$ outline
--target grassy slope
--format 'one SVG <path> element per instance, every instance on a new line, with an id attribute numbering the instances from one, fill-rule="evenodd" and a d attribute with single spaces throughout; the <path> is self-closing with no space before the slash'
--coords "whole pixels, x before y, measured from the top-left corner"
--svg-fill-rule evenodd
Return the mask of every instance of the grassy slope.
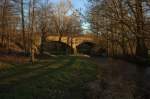
<path id="1" fill-rule="evenodd" d="M 85 59 L 82 59 L 74 57 L 61 57 L 57 58 L 53 58 L 45 60 L 41 60 L 34 64 L 35 65 L 29 64 L 21 64 L 23 65 L 17 64 L 8 64 L 0 63 L 0 99 L 83 99 L 84 97 L 85 88 L 85 84 L 90 81 L 96 79 L 96 66 L 90 62 Z"/>

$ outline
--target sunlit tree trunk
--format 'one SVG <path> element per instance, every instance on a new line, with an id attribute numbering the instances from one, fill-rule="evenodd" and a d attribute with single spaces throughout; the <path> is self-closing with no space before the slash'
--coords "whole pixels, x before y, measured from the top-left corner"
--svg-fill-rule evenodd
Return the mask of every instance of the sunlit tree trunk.
<path id="1" fill-rule="evenodd" d="M 22 37 L 24 48 L 25 54 L 27 50 L 26 47 L 26 41 L 25 32 L 25 28 L 24 15 L 24 0 L 21 0 L 21 14 L 22 28 Z"/>
<path id="2" fill-rule="evenodd" d="M 31 19 L 31 56 L 30 54 L 31 58 L 31 62 L 34 63 L 35 61 L 35 47 L 33 39 L 34 41 L 34 22 L 35 18 L 34 20 L 35 16 L 35 0 L 31 0 L 30 2 L 32 6 L 32 10 L 31 14 L 32 12 Z"/>

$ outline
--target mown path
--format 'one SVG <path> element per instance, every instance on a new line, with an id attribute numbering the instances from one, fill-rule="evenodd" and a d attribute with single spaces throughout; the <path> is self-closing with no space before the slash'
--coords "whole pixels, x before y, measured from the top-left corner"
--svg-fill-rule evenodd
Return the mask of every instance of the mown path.
<path id="1" fill-rule="evenodd" d="M 34 64 L 28 63 L 17 64 L 15 63 L 8 63 L 0 62 L 0 99 L 83 99 L 85 96 L 86 83 L 87 83 L 96 79 L 96 68 L 98 67 L 91 62 L 79 57 L 59 56 L 61 57 L 59 57 L 51 57 L 47 59 L 41 59 Z"/>

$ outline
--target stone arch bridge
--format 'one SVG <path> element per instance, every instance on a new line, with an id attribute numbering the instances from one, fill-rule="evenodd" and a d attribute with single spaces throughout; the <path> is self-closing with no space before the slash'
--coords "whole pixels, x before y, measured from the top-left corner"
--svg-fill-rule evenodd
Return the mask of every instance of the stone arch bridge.
<path id="1" fill-rule="evenodd" d="M 66 36 L 62 36 L 61 41 L 61 42 L 66 44 L 73 48 L 75 55 L 77 52 L 77 46 L 85 42 L 88 42 L 93 43 L 97 45 L 99 45 L 99 39 L 94 35 L 81 35 L 77 36 L 71 37 Z M 54 36 L 50 35 L 48 37 L 47 35 L 46 41 L 50 42 L 51 41 L 59 41 L 59 36 L 57 35 L 52 35 Z"/>

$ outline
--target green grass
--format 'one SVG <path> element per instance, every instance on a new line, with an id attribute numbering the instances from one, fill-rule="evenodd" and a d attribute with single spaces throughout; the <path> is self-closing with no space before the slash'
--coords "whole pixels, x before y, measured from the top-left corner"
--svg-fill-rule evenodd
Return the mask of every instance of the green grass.
<path id="1" fill-rule="evenodd" d="M 61 57 L 42 60 L 40 60 L 33 65 L 29 63 L 27 64 L 16 64 L 4 63 L 0 63 L 0 74 L 0 99 L 83 99 L 85 95 L 86 85 L 89 81 L 96 79 L 96 65 L 93 64 L 85 59 L 82 59 L 78 57 L 67 57 L 61 56 Z"/>

